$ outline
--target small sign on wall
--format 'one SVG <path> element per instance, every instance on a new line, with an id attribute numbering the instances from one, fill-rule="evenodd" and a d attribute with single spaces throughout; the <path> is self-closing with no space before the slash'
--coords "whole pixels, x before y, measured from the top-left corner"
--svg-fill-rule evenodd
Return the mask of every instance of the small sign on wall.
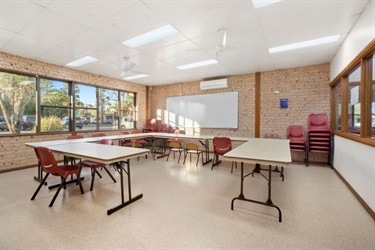
<path id="1" fill-rule="evenodd" d="M 280 99 L 280 108 L 288 108 L 288 99 Z"/>

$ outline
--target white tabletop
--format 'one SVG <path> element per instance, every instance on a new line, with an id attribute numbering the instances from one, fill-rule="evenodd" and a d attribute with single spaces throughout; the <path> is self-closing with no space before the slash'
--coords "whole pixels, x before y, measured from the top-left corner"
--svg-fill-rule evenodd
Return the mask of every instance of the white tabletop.
<path id="1" fill-rule="evenodd" d="M 157 138 L 164 138 L 168 139 L 172 138 L 187 139 L 208 140 L 212 140 L 215 136 L 209 135 L 189 135 L 185 134 L 163 133 L 153 132 L 151 133 L 125 134 L 104 136 L 102 137 L 88 137 L 79 139 L 75 139 L 65 140 L 67 139 L 59 140 L 48 141 L 34 142 L 29 142 L 24 145 L 31 147 L 41 146 L 48 147 L 54 145 L 72 144 L 86 142 L 98 142 L 102 139 L 120 140 L 123 139 L 136 139 L 152 137 Z M 233 141 L 240 141 L 245 142 L 252 138 L 242 137 L 229 137 Z"/>
<path id="2" fill-rule="evenodd" d="M 51 151 L 73 157 L 82 158 L 90 160 L 97 162 L 108 164 L 116 162 L 123 161 L 140 156 L 146 155 L 149 153 L 149 149 L 135 148 L 129 147 L 115 146 L 103 145 L 105 144 L 88 143 L 82 142 L 84 143 L 63 144 L 57 145 L 53 145 L 47 146 Z"/>
<path id="3" fill-rule="evenodd" d="M 291 156 L 289 144 L 289 140 L 283 139 L 277 139 L 255 138 L 250 138 L 247 142 L 235 148 L 229 152 L 223 155 L 228 160 L 235 161 L 239 161 L 249 163 L 257 163 L 267 165 L 282 165 L 284 166 L 291 162 Z"/>

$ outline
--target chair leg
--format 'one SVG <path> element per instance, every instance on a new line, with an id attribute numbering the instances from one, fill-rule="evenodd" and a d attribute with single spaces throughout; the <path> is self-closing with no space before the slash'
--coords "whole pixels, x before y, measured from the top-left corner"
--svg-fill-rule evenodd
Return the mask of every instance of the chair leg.
<path id="1" fill-rule="evenodd" d="M 211 170 L 213 170 L 213 168 L 218 160 L 218 155 L 216 154 L 214 154 L 212 161 L 212 165 Z"/>
<path id="2" fill-rule="evenodd" d="M 196 166 L 198 166 L 199 158 L 200 157 L 200 153 L 197 153 L 197 159 Z"/>
<path id="3" fill-rule="evenodd" d="M 171 151 L 170 148 L 169 150 L 166 161 L 168 161 Z"/>
<path id="4" fill-rule="evenodd" d="M 34 200 L 41 188 L 44 184 L 49 175 L 49 173 L 46 173 L 46 174 L 42 181 L 39 185 L 37 189 L 33 195 L 31 199 L 32 200 Z"/>
<path id="5" fill-rule="evenodd" d="M 92 178 L 91 182 L 90 191 L 94 190 L 93 189 L 93 187 L 95 179 L 95 173 L 97 172 L 96 169 L 91 169 L 92 173 Z"/>
<path id="6" fill-rule="evenodd" d="M 183 164 L 185 164 L 187 156 L 187 153 L 185 153 L 184 158 Z"/>
<path id="7" fill-rule="evenodd" d="M 67 177 L 66 177 L 64 178 L 63 178 L 62 182 L 59 186 L 52 200 L 49 205 L 49 207 L 52 207 L 55 201 L 55 200 L 57 197 L 62 187 L 65 186 L 65 182 Z"/>
<path id="8" fill-rule="evenodd" d="M 80 188 L 81 194 L 84 194 L 84 190 L 83 189 L 80 174 L 81 176 L 81 169 L 78 173 L 77 178 L 77 184 L 78 184 Z"/>
<path id="9" fill-rule="evenodd" d="M 178 162 L 179 163 L 181 156 L 181 151 L 179 151 L 179 155 Z"/>
<path id="10" fill-rule="evenodd" d="M 115 179 L 106 167 L 104 167 L 104 169 L 113 181 L 115 184 L 116 182 L 116 180 Z"/>

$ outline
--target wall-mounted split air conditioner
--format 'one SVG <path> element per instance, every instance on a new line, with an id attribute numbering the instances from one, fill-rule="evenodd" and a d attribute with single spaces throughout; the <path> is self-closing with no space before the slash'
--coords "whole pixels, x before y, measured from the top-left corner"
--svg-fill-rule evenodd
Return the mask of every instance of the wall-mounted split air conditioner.
<path id="1" fill-rule="evenodd" d="M 215 80 L 205 81 L 200 82 L 200 88 L 201 90 L 216 89 L 223 88 L 227 88 L 228 86 L 227 78 L 223 79 L 219 79 Z"/>

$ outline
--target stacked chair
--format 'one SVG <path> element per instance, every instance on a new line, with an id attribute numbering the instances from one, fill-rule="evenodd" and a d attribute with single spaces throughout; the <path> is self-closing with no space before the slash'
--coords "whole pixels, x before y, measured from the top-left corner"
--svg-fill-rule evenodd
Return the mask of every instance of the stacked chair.
<path id="1" fill-rule="evenodd" d="M 286 138 L 290 140 L 290 150 L 296 152 L 303 152 L 304 154 L 304 162 L 307 167 L 308 165 L 308 153 L 306 141 L 305 130 L 303 126 L 289 126 L 288 125 Z"/>
<path id="2" fill-rule="evenodd" d="M 332 132 L 329 124 L 329 120 L 327 114 L 310 114 L 308 117 L 308 149 L 309 153 L 319 153 L 328 155 L 328 164 L 332 167 L 331 161 L 332 143 Z"/>

